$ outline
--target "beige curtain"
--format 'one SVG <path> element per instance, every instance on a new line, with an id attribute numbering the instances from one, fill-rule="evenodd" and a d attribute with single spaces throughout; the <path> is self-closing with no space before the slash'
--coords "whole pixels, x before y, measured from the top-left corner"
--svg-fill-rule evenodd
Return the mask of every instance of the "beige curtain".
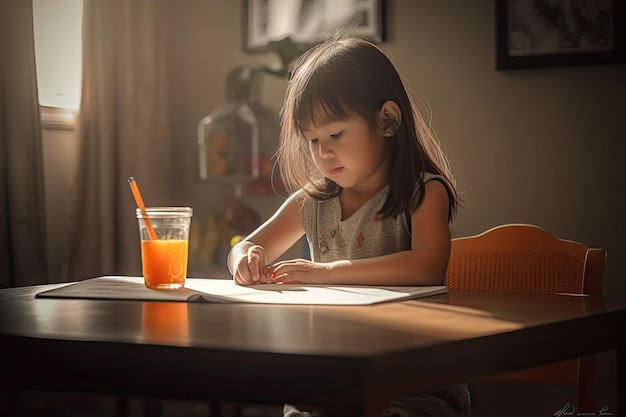
<path id="1" fill-rule="evenodd" d="M 45 197 L 44 193 L 43 160 L 37 86 L 34 47 L 32 2 L 21 0 L 1 0 L 0 5 L 0 231 L 0 288 L 48 283 L 48 269 L 46 253 Z"/>
<path id="2" fill-rule="evenodd" d="M 66 264 L 68 268 L 68 280 L 79 280 L 106 274 L 141 275 L 139 237 L 134 204 L 127 180 L 130 175 L 136 178 L 147 205 L 160 201 L 169 189 L 169 148 L 166 91 L 166 76 L 158 19 L 153 0 L 83 0 L 83 66 L 82 99 L 79 118 L 79 160 L 75 183 L 71 185 L 69 225 L 70 229 L 70 243 Z"/>

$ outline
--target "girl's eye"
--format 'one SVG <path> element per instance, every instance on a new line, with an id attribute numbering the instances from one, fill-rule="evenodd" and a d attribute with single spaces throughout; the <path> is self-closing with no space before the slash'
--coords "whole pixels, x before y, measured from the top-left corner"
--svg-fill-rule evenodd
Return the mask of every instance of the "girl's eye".
<path id="1" fill-rule="evenodd" d="M 317 138 L 314 138 L 307 141 L 310 143 L 308 144 L 313 145 L 318 143 L 318 139 Z"/>
<path id="2" fill-rule="evenodd" d="M 330 135 L 332 139 L 337 139 L 341 137 L 343 133 L 343 131 L 341 131 L 335 134 Z"/>

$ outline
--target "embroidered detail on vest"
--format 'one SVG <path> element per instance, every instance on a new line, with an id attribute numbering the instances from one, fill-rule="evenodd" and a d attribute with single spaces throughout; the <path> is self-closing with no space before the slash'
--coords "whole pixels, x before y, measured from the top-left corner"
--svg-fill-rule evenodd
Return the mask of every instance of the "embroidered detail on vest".
<path id="1" fill-rule="evenodd" d="M 319 243 L 319 246 L 320 254 L 325 254 L 329 252 L 329 248 L 327 242 L 323 240 L 322 239 Z"/>

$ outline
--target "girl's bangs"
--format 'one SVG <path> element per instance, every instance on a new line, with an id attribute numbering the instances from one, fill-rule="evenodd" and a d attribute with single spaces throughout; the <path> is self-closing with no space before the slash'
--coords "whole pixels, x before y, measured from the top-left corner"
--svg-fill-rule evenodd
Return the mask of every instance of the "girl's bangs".
<path id="1" fill-rule="evenodd" d="M 300 101 L 294 111 L 295 119 L 299 121 L 298 126 L 301 135 L 305 131 L 326 124 L 340 120 L 348 119 L 349 113 L 344 104 L 336 94 L 324 96 L 321 94 L 303 94 Z"/>

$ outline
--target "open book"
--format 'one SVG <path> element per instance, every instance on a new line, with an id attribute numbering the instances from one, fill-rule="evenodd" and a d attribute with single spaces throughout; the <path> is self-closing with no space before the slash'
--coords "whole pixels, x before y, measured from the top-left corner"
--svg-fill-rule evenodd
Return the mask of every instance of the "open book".
<path id="1" fill-rule="evenodd" d="M 389 286 L 380 287 L 370 286 L 352 286 L 336 285 L 332 286 L 288 284 L 262 284 L 251 286 L 240 286 L 228 279 L 215 279 L 187 278 L 184 288 L 173 290 L 157 290 L 146 288 L 142 277 L 104 276 L 78 282 L 36 294 L 40 298 L 108 299 L 116 300 L 166 301 L 225 303 L 293 304 L 298 305 L 368 305 L 385 302 L 412 299 L 444 293 L 448 291 L 446 286 L 423 286 L 411 287 Z"/>

